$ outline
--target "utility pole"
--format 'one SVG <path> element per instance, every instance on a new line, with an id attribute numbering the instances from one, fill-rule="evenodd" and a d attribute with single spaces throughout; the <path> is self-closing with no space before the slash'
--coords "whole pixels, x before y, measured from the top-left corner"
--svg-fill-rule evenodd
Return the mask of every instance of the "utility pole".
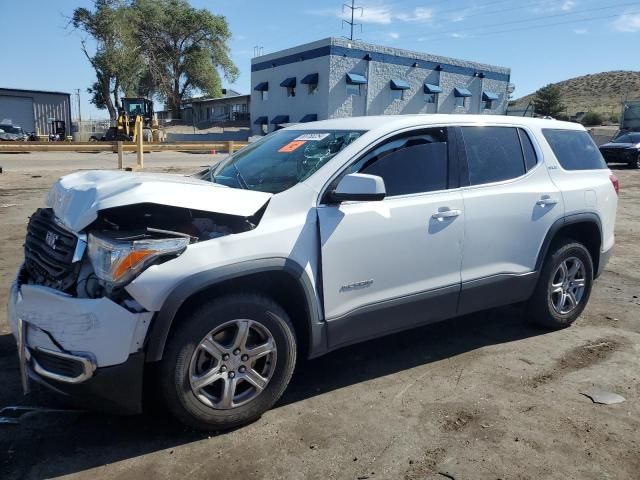
<path id="1" fill-rule="evenodd" d="M 345 9 L 350 9 L 350 14 L 351 20 L 349 21 L 343 19 L 342 22 L 343 26 L 346 22 L 350 27 L 350 37 L 345 37 L 350 40 L 354 40 L 353 36 L 354 30 L 354 26 L 359 26 L 362 33 L 362 23 L 354 23 L 354 15 L 356 10 L 360 11 L 361 18 L 363 14 L 363 7 L 355 7 L 355 0 L 351 0 L 351 5 L 343 4 L 343 14 L 345 11 Z"/>
<path id="2" fill-rule="evenodd" d="M 81 106 L 80 89 L 78 88 L 77 87 L 76 91 L 78 106 L 78 122 L 79 124 L 82 120 L 81 115 Z"/>

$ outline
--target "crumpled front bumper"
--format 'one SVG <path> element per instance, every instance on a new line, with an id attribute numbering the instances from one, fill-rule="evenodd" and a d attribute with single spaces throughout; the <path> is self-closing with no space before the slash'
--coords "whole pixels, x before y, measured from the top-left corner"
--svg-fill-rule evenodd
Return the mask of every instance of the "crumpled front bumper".
<path id="1" fill-rule="evenodd" d="M 80 404 L 86 402 L 93 408 L 124 413 L 136 413 L 140 410 L 144 361 L 143 343 L 153 312 L 134 313 L 106 298 L 95 299 L 75 298 L 53 289 L 35 285 L 19 285 L 15 281 L 11 288 L 8 306 L 8 319 L 19 350 L 23 388 L 28 392 L 30 381 L 36 381 L 59 393 L 69 395 Z"/>

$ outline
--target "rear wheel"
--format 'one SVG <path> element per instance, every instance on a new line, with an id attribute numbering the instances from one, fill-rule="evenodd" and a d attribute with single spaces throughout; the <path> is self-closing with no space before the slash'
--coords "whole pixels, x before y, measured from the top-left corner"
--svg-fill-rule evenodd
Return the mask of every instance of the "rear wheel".
<path id="1" fill-rule="evenodd" d="M 268 298 L 257 294 L 242 294 L 223 297 L 207 303 L 185 318 L 167 345 L 160 369 L 161 390 L 170 411 L 182 422 L 191 427 L 206 430 L 223 430 L 244 424 L 256 419 L 277 401 L 285 389 L 292 375 L 296 359 L 296 341 L 293 328 L 285 311 Z"/>
<path id="2" fill-rule="evenodd" d="M 569 326 L 577 319 L 584 309 L 588 301 L 591 291 L 593 279 L 593 263 L 589 252 L 583 244 L 574 241 L 566 240 L 554 244 L 544 264 L 534 293 L 529 301 L 528 310 L 530 319 L 537 324 L 551 328 L 563 328 Z"/>

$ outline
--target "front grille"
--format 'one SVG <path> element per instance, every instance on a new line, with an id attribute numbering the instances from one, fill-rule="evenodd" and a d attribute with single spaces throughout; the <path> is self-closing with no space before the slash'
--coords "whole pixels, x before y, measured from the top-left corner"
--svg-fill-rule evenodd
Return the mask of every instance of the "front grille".
<path id="1" fill-rule="evenodd" d="M 78 239 L 75 235 L 57 222 L 52 209 L 38 209 L 31 217 L 28 225 L 25 243 L 25 267 L 32 282 L 52 287 L 66 292 L 74 283 L 78 267 L 72 262 Z"/>
<path id="2" fill-rule="evenodd" d="M 76 360 L 63 358 L 35 349 L 30 349 L 30 353 L 33 359 L 46 371 L 67 377 L 74 378 L 84 374 L 84 369 L 82 363 Z"/>
<path id="3" fill-rule="evenodd" d="M 602 152 L 604 153 L 605 160 L 613 162 L 615 162 L 619 160 L 619 152 L 610 150 Z"/>
<path id="4" fill-rule="evenodd" d="M 602 154 L 606 161 L 611 162 L 628 162 L 634 158 L 635 152 L 633 151 L 618 149 L 603 149 Z"/>

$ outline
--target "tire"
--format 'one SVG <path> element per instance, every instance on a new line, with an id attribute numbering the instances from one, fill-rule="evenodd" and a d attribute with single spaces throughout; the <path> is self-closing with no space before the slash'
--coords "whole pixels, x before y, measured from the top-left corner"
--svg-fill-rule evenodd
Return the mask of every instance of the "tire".
<path id="1" fill-rule="evenodd" d="M 589 299 L 592 287 L 594 271 L 591 255 L 584 245 L 571 239 L 565 239 L 553 243 L 546 258 L 535 290 L 529 301 L 527 310 L 529 318 L 532 322 L 547 328 L 558 329 L 570 326 L 582 313 Z M 574 268 L 579 268 L 572 281 L 571 274 Z M 576 286 L 582 283 L 585 285 L 582 289 Z M 566 278 L 562 278 L 564 272 Z"/>
<path id="2" fill-rule="evenodd" d="M 629 165 L 630 168 L 633 169 L 640 169 L 640 153 L 639 153 L 634 161 L 632 161 Z"/>
<path id="3" fill-rule="evenodd" d="M 161 393 L 170 412 L 185 425 L 200 430 L 227 430 L 250 422 L 258 418 L 278 400 L 290 381 L 296 362 L 296 337 L 288 315 L 280 306 L 267 297 L 259 294 L 233 294 L 207 302 L 182 319 L 168 341 L 159 370 L 159 382 Z M 238 340 L 241 327 L 249 332 L 245 344 Z M 265 351 L 274 346 L 272 351 L 257 358 L 256 346 Z M 234 395 L 226 395 L 228 385 L 235 385 Z M 209 385 L 199 388 L 199 384 L 204 384 L 212 378 L 217 378 Z"/>

